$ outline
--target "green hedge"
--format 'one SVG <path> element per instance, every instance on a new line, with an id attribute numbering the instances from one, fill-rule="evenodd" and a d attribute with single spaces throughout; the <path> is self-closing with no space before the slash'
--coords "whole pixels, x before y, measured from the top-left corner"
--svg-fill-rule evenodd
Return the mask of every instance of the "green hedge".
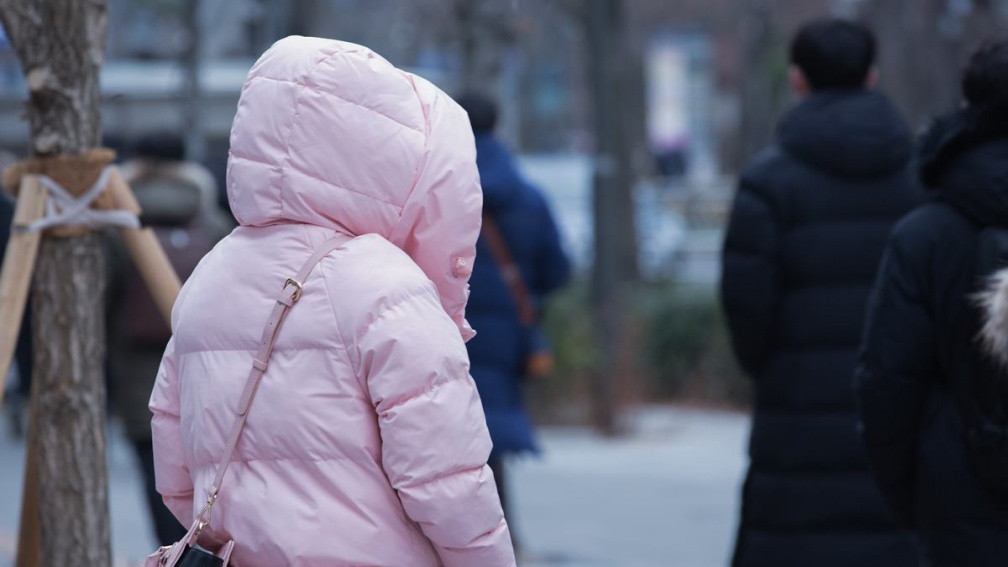
<path id="1" fill-rule="evenodd" d="M 749 403 L 751 394 L 749 382 L 735 362 L 717 297 L 713 289 L 665 285 L 645 294 L 652 306 L 644 312 L 645 330 L 641 352 L 644 364 L 648 372 L 653 396 L 658 399 L 680 399 L 720 405 L 744 405 Z"/>
<path id="2" fill-rule="evenodd" d="M 657 402 L 672 401 L 721 406 L 745 406 L 750 400 L 749 383 L 735 364 L 714 290 L 709 288 L 668 284 L 641 284 L 626 294 L 626 311 L 628 328 L 627 361 L 633 375 L 616 377 L 618 394 L 623 402 Z M 553 297 L 547 307 L 544 325 L 552 341 L 557 361 L 557 373 L 549 379 L 529 386 L 528 399 L 538 421 L 558 423 L 583 422 L 590 418 L 590 400 L 591 382 L 598 353 L 588 286 L 585 282 L 578 282 Z"/>

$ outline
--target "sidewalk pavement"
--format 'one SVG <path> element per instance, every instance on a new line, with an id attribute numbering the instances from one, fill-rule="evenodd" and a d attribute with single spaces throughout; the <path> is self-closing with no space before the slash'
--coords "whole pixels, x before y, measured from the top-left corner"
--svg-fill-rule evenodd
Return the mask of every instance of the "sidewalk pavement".
<path id="1" fill-rule="evenodd" d="M 724 567 L 730 558 L 737 513 L 738 492 L 745 463 L 745 443 L 749 418 L 739 414 L 668 407 L 651 407 L 634 412 L 630 420 L 632 434 L 616 439 L 603 439 L 584 429 L 544 428 L 540 434 L 544 455 L 509 463 L 508 475 L 515 505 L 513 527 L 525 550 L 520 567 Z M 110 500 L 115 567 L 135 567 L 155 547 L 142 499 L 141 485 L 132 454 L 116 427 L 110 428 L 109 451 Z M 15 553 L 23 471 L 23 445 L 0 433 L 0 555 L 0 567 L 12 567 Z"/>

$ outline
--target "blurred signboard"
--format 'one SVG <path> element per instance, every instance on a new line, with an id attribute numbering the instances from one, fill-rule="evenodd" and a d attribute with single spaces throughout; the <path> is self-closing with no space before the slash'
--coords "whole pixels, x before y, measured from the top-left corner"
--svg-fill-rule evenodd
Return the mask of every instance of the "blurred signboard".
<path id="1" fill-rule="evenodd" d="M 706 34 L 695 32 L 664 32 L 653 37 L 645 51 L 646 117 L 649 146 L 660 174 L 671 177 L 693 176 L 708 179 L 716 174 L 716 154 L 713 109 L 713 58 L 711 40 Z"/>
<path id="2" fill-rule="evenodd" d="M 690 136 L 687 115 L 689 105 L 687 84 L 688 80 L 687 55 L 675 41 L 667 36 L 652 43 L 647 53 L 645 64 L 647 104 L 647 128 L 649 147 L 659 161 L 661 172 L 671 175 L 682 174 L 685 168 L 685 154 Z M 675 159 L 678 163 L 671 163 Z"/>

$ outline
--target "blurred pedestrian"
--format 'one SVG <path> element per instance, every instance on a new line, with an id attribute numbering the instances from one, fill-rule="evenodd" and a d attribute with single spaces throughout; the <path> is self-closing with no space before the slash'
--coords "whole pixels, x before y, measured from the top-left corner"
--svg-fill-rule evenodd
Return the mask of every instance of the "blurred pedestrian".
<path id="1" fill-rule="evenodd" d="M 24 313 L 15 348 L 14 356 L 7 376 L 0 377 L 0 387 L 5 388 L 4 409 L 8 413 L 9 427 L 12 436 L 19 439 L 24 437 L 28 418 L 27 414 L 30 397 L 33 358 L 31 338 L 31 310 L 29 297 Z M 5 193 L 0 196 L 0 263 L 2 263 L 10 237 L 16 202 L 15 200 Z M 0 151 L 0 171 L 16 162 L 18 157 L 9 152 Z"/>
<path id="2" fill-rule="evenodd" d="M 980 351 L 981 315 L 974 297 L 986 279 L 1008 256 L 1008 41 L 984 47 L 974 54 L 961 78 L 965 105 L 934 122 L 919 144 L 919 174 L 931 197 L 894 229 L 873 293 L 856 382 L 866 445 L 877 480 L 895 513 L 921 536 L 933 566 L 1002 566 L 1008 557 L 1008 490 L 1008 382 L 1005 369 Z"/>
<path id="3" fill-rule="evenodd" d="M 908 165 L 913 145 L 907 127 L 887 98 L 873 89 L 875 40 L 871 32 L 857 23 L 829 19 L 810 22 L 800 29 L 790 46 L 790 86 L 800 100 L 779 122 L 776 142 L 756 156 L 741 176 L 724 243 L 721 294 L 735 354 L 742 367 L 754 380 L 755 403 L 749 451 L 750 466 L 742 492 L 741 517 L 733 563 L 734 567 L 871 567 L 898 567 L 918 564 L 917 545 L 909 531 L 900 531 L 872 479 L 856 427 L 856 412 L 851 383 L 868 296 L 891 226 L 916 203 L 916 191 Z"/>
<path id="4" fill-rule="evenodd" d="M 231 217 L 217 204 L 218 184 L 211 172 L 201 164 L 187 159 L 185 138 L 179 133 L 171 131 L 155 131 L 142 135 L 130 150 L 131 157 L 119 166 L 122 174 L 136 192 L 143 191 L 141 207 L 156 209 L 165 213 L 144 210 L 145 219 L 150 219 L 153 226 L 174 225 L 171 219 L 164 222 L 158 220 L 159 215 L 186 216 L 208 232 L 214 242 L 219 240 L 234 228 Z M 186 187 L 182 198 L 174 188 Z"/>
<path id="5" fill-rule="evenodd" d="M 164 505 L 155 485 L 150 411 L 147 407 L 162 355 L 172 333 L 157 307 L 143 279 L 130 260 L 123 244 L 117 235 L 110 234 L 109 339 L 109 392 L 114 412 L 120 419 L 140 465 L 156 537 L 162 545 L 169 545 L 183 536 L 186 530 Z M 130 185 L 142 209 L 142 223 L 153 229 L 178 275 L 185 280 L 201 259 L 223 235 L 224 225 L 215 203 L 216 188 L 211 176 L 200 165 L 185 161 L 184 142 L 181 136 L 167 131 L 142 136 L 135 146 L 136 157 L 122 164 L 121 168 L 124 178 Z"/>
<path id="6" fill-rule="evenodd" d="M 476 158 L 483 195 L 483 227 L 477 245 L 477 253 L 471 281 L 468 316 L 479 334 L 467 344 L 474 379 L 478 387 L 494 447 L 489 461 L 504 510 L 515 538 L 510 492 L 507 488 L 505 461 L 510 455 L 537 451 L 532 425 L 523 400 L 523 384 L 535 370 L 537 350 L 544 347 L 539 321 L 543 300 L 567 281 L 570 273 L 569 261 L 562 248 L 557 228 L 544 196 L 521 176 L 509 152 L 494 134 L 498 113 L 496 102 L 474 91 L 458 96 L 459 104 L 467 111 L 476 141 Z"/>
<path id="7" fill-rule="evenodd" d="M 492 447 L 463 342 L 474 334 L 463 315 L 480 221 L 481 201 L 473 140 L 464 111 L 431 83 L 399 70 L 366 47 L 343 42 L 293 36 L 276 42 L 254 65 L 243 88 L 232 130 L 227 186 L 232 211 L 241 224 L 208 255 L 185 284 L 173 312 L 174 336 L 166 351 L 151 402 L 158 487 L 175 516 L 188 524 L 215 491 L 215 475 L 228 443 L 244 390 L 264 370 L 248 414 L 201 543 L 212 550 L 234 538 L 233 563 L 246 567 L 364 565 L 432 567 L 514 567 L 510 536 L 486 461 Z M 271 309 L 292 306 L 274 339 L 260 346 Z M 298 282 L 298 268 L 319 255 L 322 260 Z"/>

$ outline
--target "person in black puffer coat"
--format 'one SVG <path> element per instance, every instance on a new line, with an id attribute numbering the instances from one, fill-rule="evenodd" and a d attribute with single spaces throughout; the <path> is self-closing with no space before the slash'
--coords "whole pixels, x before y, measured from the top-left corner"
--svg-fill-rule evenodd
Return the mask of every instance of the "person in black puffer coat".
<path id="1" fill-rule="evenodd" d="M 988 366 L 977 339 L 982 316 L 975 295 L 982 286 L 980 236 L 986 227 L 1008 227 L 1008 41 L 980 49 L 972 58 L 962 80 L 966 106 L 936 121 L 921 140 L 918 156 L 920 177 L 933 198 L 901 221 L 892 234 L 871 302 L 855 384 L 866 445 L 875 475 L 893 510 L 920 534 L 934 567 L 970 567 L 1001 566 L 1008 562 L 1008 503 L 984 484 L 967 452 L 967 434 L 975 413 L 959 409 L 1003 403 L 1008 374 L 986 384 L 996 386 L 974 406 L 961 405 L 964 392 L 973 392 L 984 382 Z"/>
<path id="2" fill-rule="evenodd" d="M 755 381 L 755 405 L 750 443 L 750 468 L 743 488 L 741 518 L 733 563 L 734 567 L 901 567 L 919 564 L 919 547 L 910 532 L 898 528 L 871 476 L 859 436 L 851 383 L 868 295 L 891 227 L 917 203 L 918 193 L 908 167 L 913 143 L 904 122 L 885 97 L 871 89 L 875 44 L 871 33 L 860 25 L 838 20 L 822 20 L 803 26 L 792 44 L 792 88 L 803 98 L 780 122 L 777 143 L 760 153 L 742 174 L 724 242 L 721 294 L 733 347 L 741 366 Z"/>

